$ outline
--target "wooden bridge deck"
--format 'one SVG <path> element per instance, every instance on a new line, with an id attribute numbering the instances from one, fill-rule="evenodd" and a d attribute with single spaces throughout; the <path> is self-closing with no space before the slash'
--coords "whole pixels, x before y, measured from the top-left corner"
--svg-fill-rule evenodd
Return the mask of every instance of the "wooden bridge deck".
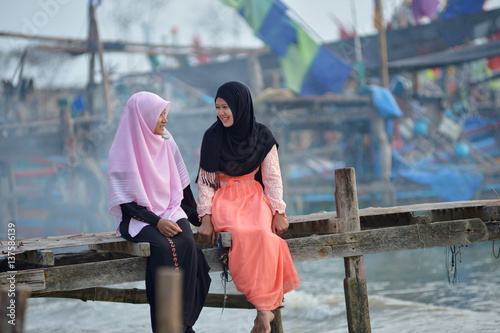
<path id="1" fill-rule="evenodd" d="M 358 211 L 354 168 L 336 170 L 336 198 L 337 212 L 323 212 L 307 215 L 289 217 L 290 226 L 288 231 L 281 236 L 286 239 L 294 262 L 344 257 L 346 276 L 344 282 L 349 332 L 370 331 L 366 280 L 359 275 L 361 255 L 385 252 L 468 244 L 479 242 L 500 240 L 500 200 L 491 200 L 435 203 L 383 208 L 367 208 Z M 146 259 L 149 254 L 149 243 L 130 243 L 111 232 L 47 237 L 34 239 L 18 239 L 9 231 L 12 239 L 0 241 L 0 289 L 10 288 L 14 283 L 30 291 L 32 297 L 62 297 L 135 303 L 145 303 L 145 290 L 110 289 L 102 286 L 144 280 Z M 196 243 L 202 248 L 212 271 L 218 271 L 222 268 L 218 260 L 218 250 L 212 245 L 203 244 L 195 232 Z M 241 294 L 229 298 L 226 307 L 251 308 L 251 304 Z M 223 306 L 223 295 L 210 295 L 205 306 Z M 273 320 L 273 332 L 282 332 L 281 323 Z M 85 250 L 70 251 L 80 246 L 88 246 Z M 222 235 L 229 247 L 228 234 Z"/>
<path id="2" fill-rule="evenodd" d="M 336 212 L 324 212 L 307 215 L 289 217 L 290 228 L 283 236 L 287 242 L 295 262 L 329 258 L 357 256 L 367 254 L 473 243 L 500 239 L 500 200 L 481 201 L 449 202 L 382 208 L 368 208 L 360 210 L 361 231 L 343 233 L 338 230 L 341 219 L 336 216 Z M 0 285 L 8 283 L 6 279 L 15 266 L 17 284 L 27 284 L 33 293 L 86 288 L 118 283 L 143 280 L 145 259 L 149 254 L 149 243 L 132 243 L 116 236 L 113 231 L 93 234 L 82 234 L 26 239 L 0 241 Z M 218 252 L 215 247 L 202 243 L 195 234 L 198 243 L 203 249 L 212 271 L 220 271 L 221 267 L 218 261 Z M 89 246 L 89 250 L 72 251 L 73 247 Z M 16 265 L 8 269 L 9 257 Z M 54 253 L 52 249 L 66 250 Z"/>

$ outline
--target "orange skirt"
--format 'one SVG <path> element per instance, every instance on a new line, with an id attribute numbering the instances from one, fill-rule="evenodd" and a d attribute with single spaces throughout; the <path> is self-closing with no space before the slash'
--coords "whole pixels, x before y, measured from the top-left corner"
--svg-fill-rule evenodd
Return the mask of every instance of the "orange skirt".
<path id="1" fill-rule="evenodd" d="M 229 271 L 238 291 L 244 293 L 249 301 L 259 310 L 274 310 L 282 304 L 284 294 L 300 285 L 300 280 L 296 271 L 286 242 L 281 238 L 272 232 L 271 227 L 273 216 L 268 198 L 264 195 L 262 187 L 258 182 L 253 179 L 254 175 L 250 174 L 245 176 L 235 177 L 221 176 L 221 188 L 216 191 L 213 199 L 212 212 L 212 222 L 216 232 L 231 232 L 232 244 L 229 254 Z"/>

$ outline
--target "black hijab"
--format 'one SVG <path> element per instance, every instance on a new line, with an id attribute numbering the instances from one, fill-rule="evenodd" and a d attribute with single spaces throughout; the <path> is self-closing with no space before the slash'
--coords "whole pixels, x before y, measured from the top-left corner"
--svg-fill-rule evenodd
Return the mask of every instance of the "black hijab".
<path id="1" fill-rule="evenodd" d="M 201 147 L 200 166 L 206 173 L 202 175 L 202 180 L 205 184 L 217 187 L 218 183 L 214 175 L 218 171 L 231 176 L 240 176 L 248 174 L 258 168 L 273 146 L 278 145 L 272 133 L 266 126 L 255 121 L 252 98 L 248 87 L 240 82 L 231 81 L 224 84 L 217 90 L 215 100 L 219 97 L 225 100 L 231 110 L 234 121 L 232 126 L 226 128 L 219 119 L 205 132 Z"/>

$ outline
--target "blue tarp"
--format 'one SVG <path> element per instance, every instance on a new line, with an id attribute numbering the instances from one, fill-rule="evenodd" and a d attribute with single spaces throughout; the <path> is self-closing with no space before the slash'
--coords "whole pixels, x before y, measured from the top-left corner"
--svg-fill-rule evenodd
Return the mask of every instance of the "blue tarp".
<path id="1" fill-rule="evenodd" d="M 464 201 L 471 200 L 476 192 L 480 187 L 483 180 L 483 174 L 477 171 L 477 167 L 473 165 L 458 165 L 450 163 L 445 165 L 441 164 L 434 165 L 426 164 L 426 160 L 411 164 L 408 163 L 393 149 L 393 160 L 392 177 L 402 177 L 420 184 L 424 184 L 429 185 L 436 194 L 447 201 Z"/>
<path id="2" fill-rule="evenodd" d="M 367 88 L 372 94 L 373 101 L 376 108 L 384 119 L 390 119 L 399 118 L 403 116 L 402 112 L 394 97 L 389 89 L 383 87 L 372 85 L 368 85 Z"/>

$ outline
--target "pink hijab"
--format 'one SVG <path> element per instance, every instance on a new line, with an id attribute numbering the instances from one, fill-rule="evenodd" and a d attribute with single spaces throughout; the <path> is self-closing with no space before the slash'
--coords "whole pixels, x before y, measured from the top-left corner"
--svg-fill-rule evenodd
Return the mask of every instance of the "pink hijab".
<path id="1" fill-rule="evenodd" d="M 168 115 L 170 102 L 164 100 L 157 95 L 149 92 L 138 92 L 131 96 L 127 102 L 109 153 L 108 168 L 108 207 L 110 214 L 115 217 L 116 234 L 120 236 L 119 225 L 122 220 L 121 203 L 135 202 L 145 207 L 162 218 L 177 221 L 182 218 L 186 218 L 186 215 L 180 206 L 183 198 L 183 189 L 189 185 L 190 181 L 188 173 L 178 148 L 170 133 L 166 129 L 164 137 L 154 133 L 158 118 L 165 108 Z M 132 237 L 136 236 L 142 228 L 148 224 L 132 218 L 129 228 L 129 232 Z"/>

